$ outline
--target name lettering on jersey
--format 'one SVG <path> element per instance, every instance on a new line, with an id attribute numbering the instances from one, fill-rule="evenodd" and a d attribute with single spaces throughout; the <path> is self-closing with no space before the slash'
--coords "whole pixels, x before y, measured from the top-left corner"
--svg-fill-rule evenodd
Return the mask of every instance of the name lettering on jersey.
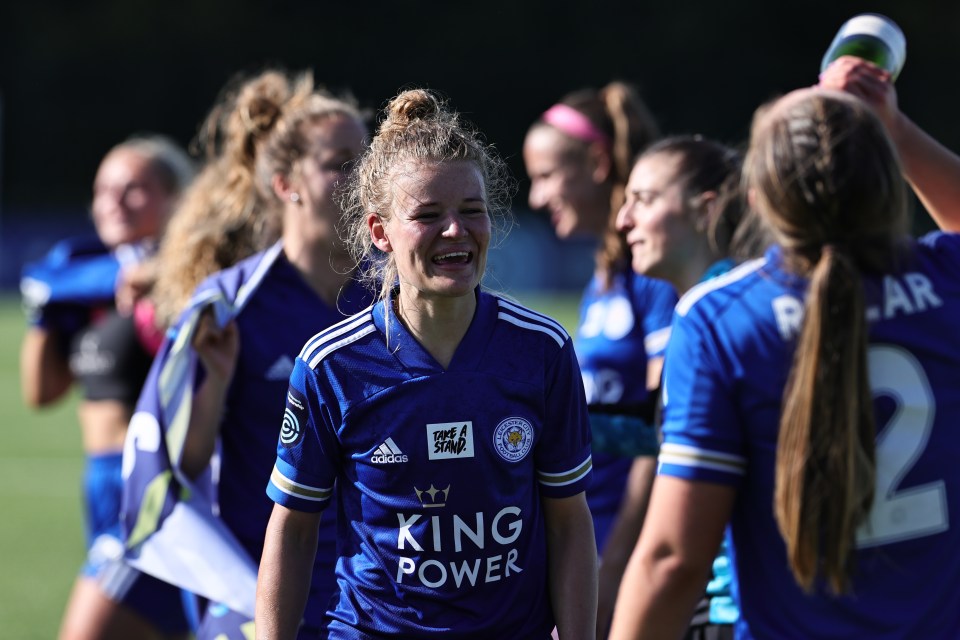
<path id="1" fill-rule="evenodd" d="M 516 541 L 522 532 L 523 522 L 521 508 L 510 506 L 501 509 L 491 518 L 483 512 L 476 512 L 472 519 L 455 514 L 451 516 L 434 515 L 427 519 L 421 514 L 397 513 L 398 521 L 397 549 L 401 552 L 446 553 L 443 559 L 412 557 L 399 554 L 396 579 L 399 584 L 413 579 L 430 588 L 440 588 L 452 580 L 455 587 L 495 582 L 521 572 L 518 549 L 504 548 Z M 486 551 L 489 546 L 498 554 L 478 556 L 477 551 Z M 464 559 L 450 559 L 452 553 L 472 556 Z"/>
<path id="2" fill-rule="evenodd" d="M 943 302 L 939 295 L 934 291 L 933 284 L 926 275 L 914 272 L 909 272 L 899 276 L 884 276 L 883 281 L 883 298 L 879 305 L 872 305 L 867 308 L 867 321 L 874 321 L 882 319 L 890 319 L 897 316 L 910 315 L 936 308 L 941 307 Z"/>
<path id="3" fill-rule="evenodd" d="M 437 489 L 432 483 L 428 490 L 421 490 L 415 487 L 414 490 L 421 504 L 425 508 L 435 508 L 444 507 L 450 490 L 449 483 L 446 488 L 442 490 Z"/>
<path id="4" fill-rule="evenodd" d="M 287 448 L 295 447 L 302 438 L 304 431 L 302 426 L 307 418 L 306 400 L 299 391 L 290 386 L 287 392 L 285 409 L 279 438 L 282 445 Z"/>
<path id="5" fill-rule="evenodd" d="M 408 456 L 401 451 L 392 438 L 388 437 L 374 452 L 370 459 L 373 464 L 391 464 L 404 463 L 408 462 Z"/>
<path id="6" fill-rule="evenodd" d="M 474 447 L 471 421 L 426 424 L 428 455 L 430 460 L 474 458 Z"/>
<path id="7" fill-rule="evenodd" d="M 495 429 L 493 437 L 493 444 L 498 454 L 505 460 L 509 462 L 517 462 L 523 459 L 532 448 L 534 439 L 534 429 L 529 421 L 521 417 L 510 417 L 501 421 Z"/>
<path id="8" fill-rule="evenodd" d="M 778 331 L 784 340 L 789 340 L 799 334 L 801 328 L 804 315 L 804 307 L 802 301 L 792 296 L 785 295 L 775 298 L 772 302 L 772 306 L 777 325 Z"/>
<path id="9" fill-rule="evenodd" d="M 887 320 L 900 316 L 910 315 L 941 307 L 944 302 L 934 289 L 933 284 L 926 275 L 914 272 L 908 272 L 898 276 L 886 275 L 882 280 L 882 299 L 878 304 L 868 306 L 866 310 L 866 319 L 870 322 L 881 320 Z M 796 336 L 800 331 L 804 314 L 803 302 L 792 296 L 781 296 L 773 300 L 772 305 L 779 333 L 784 340 L 789 340 Z"/>

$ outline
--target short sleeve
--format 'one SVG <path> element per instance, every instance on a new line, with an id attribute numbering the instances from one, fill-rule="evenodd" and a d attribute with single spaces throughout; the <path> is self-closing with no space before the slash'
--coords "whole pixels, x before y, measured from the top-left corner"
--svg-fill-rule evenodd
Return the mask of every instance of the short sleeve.
<path id="1" fill-rule="evenodd" d="M 277 448 L 277 457 L 267 488 L 267 494 L 275 502 L 294 510 L 313 512 L 321 511 L 328 506 L 338 470 L 338 451 L 336 431 L 327 408 L 329 404 L 321 396 L 314 372 L 306 362 L 298 358 L 291 375 Z"/>
<path id="2" fill-rule="evenodd" d="M 945 270 L 955 273 L 960 272 L 960 233 L 956 233 L 940 231 L 933 231 L 922 236 L 918 241 L 921 245 L 928 247 L 936 256 L 942 262 L 949 267 Z"/>
<path id="3" fill-rule="evenodd" d="M 663 394 L 664 406 L 663 443 L 659 457 L 659 474 L 730 485 L 738 485 L 744 474 L 745 460 L 741 426 L 732 392 L 732 384 L 718 349 L 714 333 L 718 329 L 694 307 L 687 316 L 678 314 L 674 321 L 671 338 L 665 357 Z"/>
<path id="4" fill-rule="evenodd" d="M 678 299 L 674 289 L 669 283 L 651 278 L 636 276 L 633 281 L 631 293 L 634 305 L 642 318 L 644 333 L 644 346 L 648 358 L 663 356 L 670 337 L 673 312 Z"/>
<path id="5" fill-rule="evenodd" d="M 553 498 L 569 497 L 585 490 L 591 478 L 592 466 L 590 443 L 590 431 L 580 369 L 571 342 L 568 338 L 546 377 L 545 422 L 541 438 L 536 450 L 537 475 L 541 495 Z"/>

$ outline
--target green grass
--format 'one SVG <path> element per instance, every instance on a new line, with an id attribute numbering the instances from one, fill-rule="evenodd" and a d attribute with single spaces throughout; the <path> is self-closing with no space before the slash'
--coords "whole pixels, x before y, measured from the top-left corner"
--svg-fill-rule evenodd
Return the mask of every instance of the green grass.
<path id="1" fill-rule="evenodd" d="M 74 579 L 85 554 L 80 509 L 80 481 L 83 459 L 75 412 L 76 400 L 74 396 L 52 408 L 36 412 L 25 407 L 21 401 L 18 368 L 19 349 L 25 326 L 18 299 L 0 296 L 0 515 L 0 636 L 17 640 L 56 638 L 61 614 Z"/>
<path id="2" fill-rule="evenodd" d="M 578 324 L 578 315 L 579 293 L 539 293 L 519 294 L 515 296 L 519 301 L 530 308 L 554 318 L 573 336 Z"/>
<path id="3" fill-rule="evenodd" d="M 23 405 L 20 395 L 18 365 L 19 349 L 25 326 L 17 298 L 0 296 L 0 637 L 12 640 L 45 640 L 56 637 L 61 615 L 74 579 L 84 557 L 84 546 L 80 504 L 83 457 L 76 415 L 76 395 L 49 409 L 34 412 Z M 576 295 L 517 295 L 523 304 L 553 317 L 572 332 L 577 322 Z"/>

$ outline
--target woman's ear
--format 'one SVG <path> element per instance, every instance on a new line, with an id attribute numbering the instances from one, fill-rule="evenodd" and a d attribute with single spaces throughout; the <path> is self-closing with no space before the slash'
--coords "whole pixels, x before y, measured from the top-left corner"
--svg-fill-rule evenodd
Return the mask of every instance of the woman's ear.
<path id="1" fill-rule="evenodd" d="M 285 203 L 289 201 L 295 202 L 299 202 L 300 198 L 299 194 L 292 184 L 288 177 L 280 173 L 275 173 L 271 180 L 271 187 L 274 193 L 281 202 Z"/>
<path id="2" fill-rule="evenodd" d="M 594 183 L 599 184 L 604 184 L 610 177 L 612 170 L 612 160 L 609 151 L 606 146 L 600 143 L 593 143 L 589 145 L 587 152 L 588 164 L 591 170 L 591 177 Z"/>
<path id="3" fill-rule="evenodd" d="M 718 210 L 719 204 L 717 191 L 706 191 L 697 197 L 695 203 L 696 228 L 698 232 L 706 232 L 710 227 L 711 223 L 720 212 Z"/>
<path id="4" fill-rule="evenodd" d="M 373 244 L 380 250 L 386 253 L 392 252 L 392 246 L 388 237 L 387 237 L 383 221 L 378 213 L 369 213 L 367 216 L 367 223 Z"/>

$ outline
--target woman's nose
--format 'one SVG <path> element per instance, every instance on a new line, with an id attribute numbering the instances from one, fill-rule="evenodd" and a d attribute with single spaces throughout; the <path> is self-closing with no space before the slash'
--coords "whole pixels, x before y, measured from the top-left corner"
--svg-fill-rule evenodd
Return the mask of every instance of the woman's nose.
<path id="1" fill-rule="evenodd" d="M 618 212 L 615 221 L 616 231 L 623 232 L 633 229 L 634 223 L 632 212 L 632 207 L 627 203 L 625 203 Z"/>
<path id="2" fill-rule="evenodd" d="M 446 237 L 459 237 L 465 234 L 465 229 L 463 221 L 460 218 L 458 213 L 451 213 L 448 214 L 444 223 L 443 234 Z"/>
<path id="3" fill-rule="evenodd" d="M 544 194 L 544 188 L 542 184 L 539 180 L 534 180 L 531 184 L 528 197 L 528 203 L 531 208 L 535 210 L 541 209 L 546 206 L 546 198 Z"/>

